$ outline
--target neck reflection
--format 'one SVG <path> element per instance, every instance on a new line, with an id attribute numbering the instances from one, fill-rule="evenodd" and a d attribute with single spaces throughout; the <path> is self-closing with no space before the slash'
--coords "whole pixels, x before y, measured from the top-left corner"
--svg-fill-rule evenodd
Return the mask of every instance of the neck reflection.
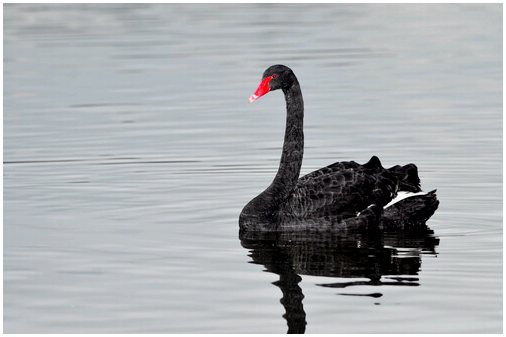
<path id="1" fill-rule="evenodd" d="M 304 232 L 286 233 L 240 234 L 242 247 L 250 250 L 252 263 L 263 265 L 267 271 L 279 275 L 279 280 L 273 283 L 282 291 L 281 303 L 285 310 L 284 317 L 288 326 L 288 333 L 304 333 L 307 323 L 303 303 L 304 294 L 300 286 L 301 275 L 322 276 L 349 279 L 365 279 L 316 284 L 323 287 L 340 289 L 339 295 L 350 296 L 369 296 L 375 298 L 383 296 L 380 290 L 368 293 L 361 293 L 358 286 L 420 286 L 418 275 L 420 270 L 422 254 L 435 254 L 439 240 L 431 229 L 424 224 L 403 232 L 345 233 L 322 234 Z M 343 288 L 356 287 L 357 291 L 344 293 Z"/>

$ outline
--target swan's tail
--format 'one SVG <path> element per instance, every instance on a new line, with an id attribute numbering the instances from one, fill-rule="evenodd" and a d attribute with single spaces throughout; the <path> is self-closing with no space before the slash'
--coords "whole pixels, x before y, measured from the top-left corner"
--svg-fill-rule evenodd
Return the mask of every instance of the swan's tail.
<path id="1" fill-rule="evenodd" d="M 387 230 L 395 228 L 402 227 L 406 229 L 410 227 L 416 227 L 424 223 L 432 216 L 439 206 L 439 201 L 437 198 L 436 189 L 425 194 L 412 196 L 404 199 L 386 208 L 385 208 L 382 219 L 383 228 Z"/>
<path id="2" fill-rule="evenodd" d="M 392 167 L 387 170 L 399 179 L 399 191 L 416 192 L 421 192 L 420 181 L 418 174 L 418 170 L 415 164 L 408 164 L 403 166 L 397 165 Z"/>

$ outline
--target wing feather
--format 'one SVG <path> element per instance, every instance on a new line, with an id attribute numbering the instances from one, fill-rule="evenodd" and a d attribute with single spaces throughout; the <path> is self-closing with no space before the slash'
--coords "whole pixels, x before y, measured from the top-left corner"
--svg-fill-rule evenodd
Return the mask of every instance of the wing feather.
<path id="1" fill-rule="evenodd" d="M 372 163 L 374 158 L 369 162 L 363 165 L 353 162 L 338 162 L 310 173 L 300 178 L 291 195 L 281 208 L 282 213 L 300 216 L 309 216 L 335 214 L 341 214 L 342 218 L 352 217 L 373 203 L 380 204 L 387 204 L 396 194 L 398 181 L 390 172 L 382 167 L 379 161 Z"/>

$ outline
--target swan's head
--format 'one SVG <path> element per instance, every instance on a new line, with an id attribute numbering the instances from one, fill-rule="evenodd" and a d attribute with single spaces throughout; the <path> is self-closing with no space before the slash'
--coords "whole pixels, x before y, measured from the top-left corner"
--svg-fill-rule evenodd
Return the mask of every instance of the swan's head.
<path id="1" fill-rule="evenodd" d="M 259 85 L 254 94 L 249 97 L 250 104 L 256 100 L 270 91 L 287 88 L 292 85 L 294 76 L 292 71 L 289 67 L 282 65 L 273 65 L 266 69 L 263 74 L 262 79 Z"/>

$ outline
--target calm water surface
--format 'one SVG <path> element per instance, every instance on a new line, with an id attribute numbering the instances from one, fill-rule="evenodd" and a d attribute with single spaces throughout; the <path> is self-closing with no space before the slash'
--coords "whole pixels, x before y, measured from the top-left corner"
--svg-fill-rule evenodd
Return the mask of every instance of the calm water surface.
<path id="1" fill-rule="evenodd" d="M 502 5 L 4 5 L 4 330 L 9 333 L 113 332 L 200 333 L 283 333 L 289 330 L 313 333 L 429 333 L 502 333 Z M 268 185 L 277 169 L 284 128 L 284 102 L 280 92 L 271 93 L 252 105 L 247 100 L 267 66 L 278 63 L 289 65 L 300 78 L 306 105 L 304 174 L 338 160 L 366 161 L 375 153 L 386 166 L 415 161 L 425 190 L 437 188 L 441 206 L 427 224 L 433 232 L 416 237 L 386 237 L 384 247 L 374 252 L 341 244 L 325 246 L 287 242 L 282 246 L 249 246 L 238 239 L 238 216 L 244 204 Z"/>

